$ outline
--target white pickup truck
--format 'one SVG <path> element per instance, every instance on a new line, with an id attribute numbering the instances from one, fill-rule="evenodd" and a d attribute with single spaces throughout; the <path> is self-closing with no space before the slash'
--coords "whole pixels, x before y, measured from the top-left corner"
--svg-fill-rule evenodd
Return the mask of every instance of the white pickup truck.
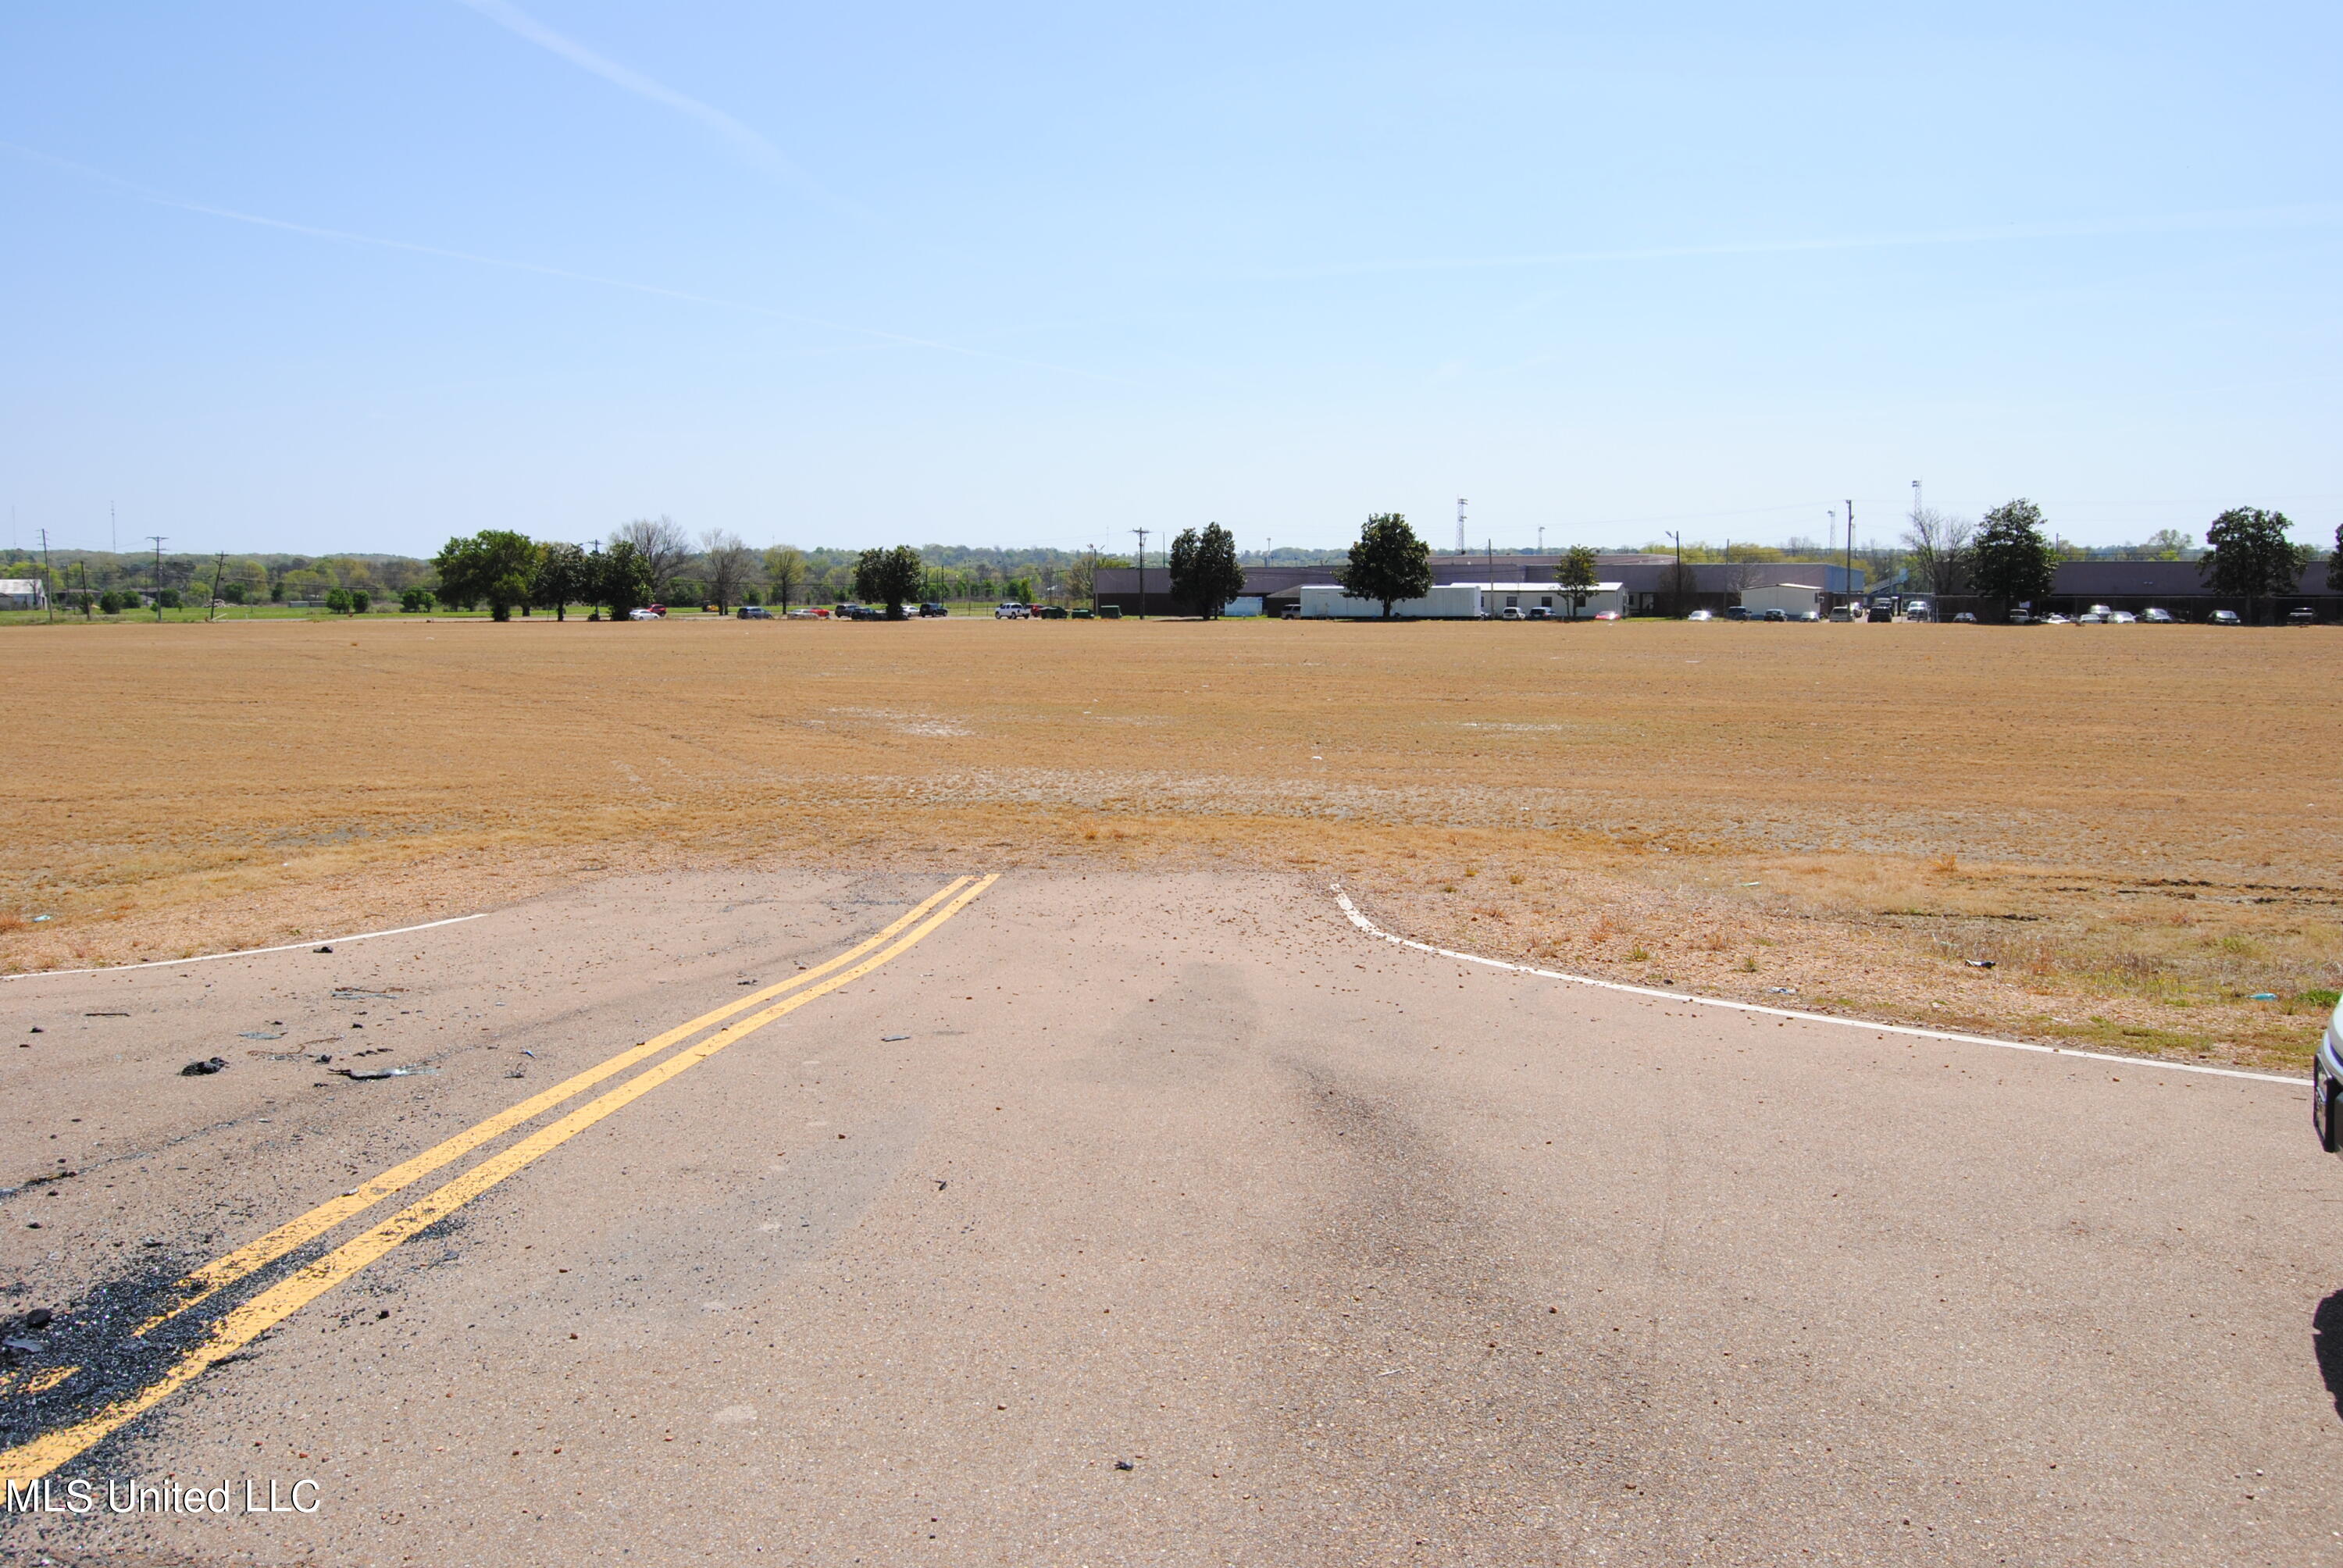
<path id="1" fill-rule="evenodd" d="M 2328 1021 L 2313 1062 L 2313 1124 L 2323 1150 L 2328 1152 L 2343 1152 L 2343 1129 L 2338 1129 L 2338 1101 L 2343 1101 L 2343 1000 L 2338 1002 Z"/>

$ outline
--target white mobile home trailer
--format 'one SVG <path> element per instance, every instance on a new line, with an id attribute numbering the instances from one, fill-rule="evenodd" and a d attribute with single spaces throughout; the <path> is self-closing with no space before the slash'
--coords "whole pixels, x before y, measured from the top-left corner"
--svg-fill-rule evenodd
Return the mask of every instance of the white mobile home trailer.
<path id="1" fill-rule="evenodd" d="M 45 583 L 41 579 L 0 579 L 0 608 L 14 609 L 38 609 L 45 608 L 47 601 Z"/>
<path id="2" fill-rule="evenodd" d="M 1425 597 L 1394 602 L 1393 616 L 1412 618 L 1502 618 L 1509 608 L 1527 618 L 1589 617 L 1604 610 L 1624 611 L 1622 583 L 1596 583 L 1575 609 L 1571 594 L 1554 582 L 1463 582 L 1436 584 Z M 1353 598 L 1335 585 L 1303 585 L 1298 590 L 1301 618 L 1379 618 L 1383 613 L 1381 601 Z"/>
<path id="3" fill-rule="evenodd" d="M 1819 612 L 1825 591 L 1817 587 L 1792 584 L 1756 586 L 1740 592 L 1741 604 L 1754 613 L 1780 608 L 1795 618 L 1811 611 Z"/>

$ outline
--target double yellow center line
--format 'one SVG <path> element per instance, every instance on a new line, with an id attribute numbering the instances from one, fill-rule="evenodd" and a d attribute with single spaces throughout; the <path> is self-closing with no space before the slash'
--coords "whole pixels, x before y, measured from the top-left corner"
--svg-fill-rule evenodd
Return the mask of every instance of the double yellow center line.
<path id="1" fill-rule="evenodd" d="M 998 875 L 958 879 L 872 937 L 813 969 L 732 1001 L 618 1054 L 500 1112 L 187 1275 L 177 1286 L 178 1302 L 135 1332 L 146 1331 L 276 1261 L 367 1208 L 592 1086 L 716 1024 L 736 1020 L 508 1148 L 222 1315 L 196 1346 L 154 1382 L 81 1421 L 0 1452 L 0 1482 L 34 1480 L 48 1473 L 156 1405 L 324 1293 L 569 1139 L 755 1030 L 875 970 L 922 940 L 991 886 Z"/>

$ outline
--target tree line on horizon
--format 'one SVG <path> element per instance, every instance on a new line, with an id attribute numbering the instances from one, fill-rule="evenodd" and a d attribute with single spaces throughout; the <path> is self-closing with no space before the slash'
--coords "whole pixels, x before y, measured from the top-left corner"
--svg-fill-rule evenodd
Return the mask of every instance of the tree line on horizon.
<path id="1" fill-rule="evenodd" d="M 238 556 L 59 550 L 61 568 L 19 548 L 0 555 L 0 575 L 48 578 L 56 603 L 104 613 L 217 597 L 224 604 L 308 603 L 357 614 L 395 597 L 405 609 L 488 605 L 493 616 L 585 605 L 619 614 L 647 603 L 776 604 L 885 597 L 870 589 L 870 551 L 774 546 L 758 551 L 721 528 L 692 538 L 668 517 L 630 521 L 600 544 L 539 543 L 512 530 L 492 529 L 453 540 L 430 560 L 381 554 Z M 2285 514 L 2256 508 L 2230 508 L 2208 525 L 2203 546 L 2179 529 L 2161 529 L 2142 545 L 2083 548 L 2052 539 L 2040 508 L 2021 498 L 1971 520 L 1932 510 L 1913 510 L 1897 549 L 1866 546 L 1856 552 L 1875 586 L 1903 581 L 1939 598 L 1971 595 L 2008 608 L 2044 597 L 2058 563 L 2092 558 L 2196 560 L 2212 591 L 2253 601 L 2290 593 L 2318 552 L 2293 543 Z M 1245 552 L 1218 522 L 1178 534 L 1165 558 L 1174 604 L 1189 613 L 1215 617 L 1242 591 L 1247 560 L 1337 565 L 1337 579 L 1361 583 L 1360 597 L 1391 604 L 1413 597 L 1419 559 L 1428 586 L 1430 548 L 1395 513 L 1373 515 L 1348 551 Z M 917 562 L 904 599 L 1089 599 L 1098 567 L 1129 567 L 1129 558 L 1055 550 L 931 545 L 894 547 Z M 1685 544 L 1680 557 L 1687 564 L 1830 560 L 1839 553 L 1815 540 L 1792 539 L 1784 546 Z M 1577 546 L 1555 556 L 1564 588 L 1593 584 L 1596 550 Z M 2328 587 L 2343 588 L 2343 527 L 2327 572 Z"/>

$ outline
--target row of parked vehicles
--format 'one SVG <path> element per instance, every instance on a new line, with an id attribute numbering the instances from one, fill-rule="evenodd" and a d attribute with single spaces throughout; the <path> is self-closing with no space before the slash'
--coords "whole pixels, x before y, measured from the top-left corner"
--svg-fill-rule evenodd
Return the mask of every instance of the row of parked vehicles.
<path id="1" fill-rule="evenodd" d="M 1869 605 L 1839 606 L 1831 610 L 1826 618 L 1815 611 L 1793 612 L 1779 608 L 1729 608 L 1721 612 L 1694 610 L 1685 618 L 1694 621 L 1715 620 L 1815 622 L 1825 618 L 1838 623 L 1892 621 L 1933 622 L 1938 618 L 1927 600 L 1907 601 L 1899 607 L 1883 598 Z M 2053 612 L 2036 615 L 2022 609 L 2011 612 L 2009 625 L 2179 625 L 2182 619 L 2163 608 L 2149 607 L 2136 613 L 2097 603 L 2074 616 Z M 2227 608 L 2212 610 L 2205 618 L 2205 625 L 2242 626 L 2239 613 Z M 2306 607 L 2294 609 L 2286 617 L 2288 624 L 2302 626 L 2317 624 L 2316 612 Z M 1953 624 L 1977 624 L 1977 616 L 1963 610 L 1949 618 Z"/>
<path id="2" fill-rule="evenodd" d="M 994 619 L 1064 619 L 1120 618 L 1120 608 L 1107 606 L 1095 612 L 1089 608 L 1003 600 L 992 611 Z M 802 607 L 786 611 L 788 618 L 823 618 L 838 620 L 882 620 L 887 618 L 885 607 L 843 601 L 832 606 Z M 907 618 L 938 618 L 949 616 L 948 607 L 938 601 L 904 606 Z M 773 611 L 763 606 L 743 606 L 735 613 L 741 619 L 774 619 Z M 637 612 L 646 618 L 656 618 L 646 612 Z"/>

